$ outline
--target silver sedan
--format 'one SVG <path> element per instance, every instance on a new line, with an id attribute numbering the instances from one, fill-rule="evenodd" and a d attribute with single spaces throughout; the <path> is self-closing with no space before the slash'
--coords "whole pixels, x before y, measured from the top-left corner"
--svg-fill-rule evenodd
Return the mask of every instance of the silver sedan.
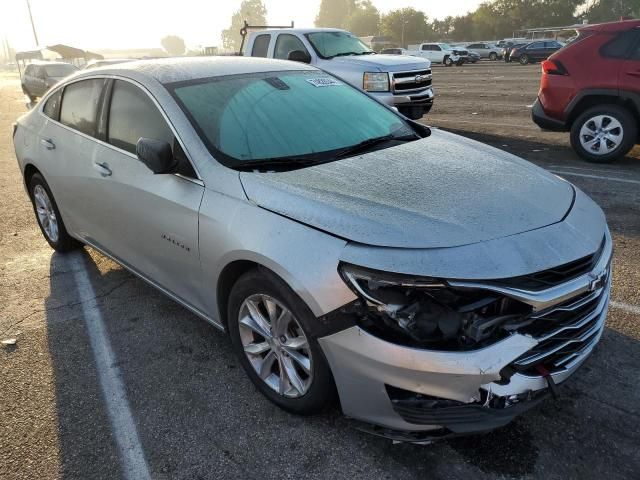
<path id="1" fill-rule="evenodd" d="M 389 438 L 414 442 L 499 427 L 542 400 L 581 366 L 602 335 L 609 300 L 611 239 L 601 208 L 574 186 L 514 156 L 471 140 L 412 122 L 353 87 L 313 67 L 284 61 L 222 57 L 131 62 L 82 72 L 57 85 L 15 127 L 14 140 L 19 166 L 45 240 L 62 253 L 87 245 L 107 255 L 219 329 L 226 331 L 249 378 L 266 397 L 288 411 L 307 415 L 329 406 L 337 393 L 343 412 Z"/>

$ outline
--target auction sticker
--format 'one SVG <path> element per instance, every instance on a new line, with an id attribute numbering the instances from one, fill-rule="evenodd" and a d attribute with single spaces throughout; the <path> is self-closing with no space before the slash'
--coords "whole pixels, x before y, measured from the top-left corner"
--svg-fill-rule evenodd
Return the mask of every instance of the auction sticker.
<path id="1" fill-rule="evenodd" d="M 310 83 L 314 86 L 318 87 L 339 86 L 343 84 L 336 79 L 329 77 L 322 77 L 318 78 L 305 79 Z"/>

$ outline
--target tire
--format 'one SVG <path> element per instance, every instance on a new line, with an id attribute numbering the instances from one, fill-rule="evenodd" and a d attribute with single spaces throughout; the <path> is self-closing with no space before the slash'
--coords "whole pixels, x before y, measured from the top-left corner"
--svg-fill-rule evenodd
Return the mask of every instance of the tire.
<path id="1" fill-rule="evenodd" d="M 34 210 L 37 222 L 45 239 L 54 250 L 60 253 L 71 251 L 83 247 L 81 243 L 69 235 L 67 231 L 54 198 L 48 185 L 40 173 L 36 173 L 30 178 L 28 190 Z"/>
<path id="2" fill-rule="evenodd" d="M 498 58 L 497 54 L 495 52 L 491 52 L 489 56 L 489 59 L 492 61 L 496 61 Z"/>
<path id="3" fill-rule="evenodd" d="M 241 276 L 231 290 L 228 305 L 228 328 L 233 348 L 247 374 L 258 390 L 277 406 L 289 412 L 302 415 L 318 413 L 335 403 L 336 391 L 330 369 L 317 341 L 312 335 L 312 326 L 316 319 L 304 302 L 277 276 L 265 269 L 259 268 L 250 271 Z M 291 313 L 286 329 L 276 320 L 285 309 Z M 292 351 L 294 339 L 300 344 L 307 345 Z M 257 373 L 262 367 L 267 375 L 266 381 Z M 254 319 L 256 310 L 262 314 L 258 323 Z M 293 367 L 297 375 L 283 374 Z M 268 301 L 274 306 L 270 316 L 267 307 Z M 264 324 L 267 319 L 266 327 L 261 329 L 259 323 Z M 246 353 L 247 348 L 253 349 L 254 353 Z M 258 334 L 258 330 L 269 333 L 262 335 Z M 308 369 L 308 374 L 303 367 L 304 363 Z M 306 342 L 298 341 L 302 336 Z M 281 365 L 287 366 L 282 370 Z"/>
<path id="4" fill-rule="evenodd" d="M 572 147 L 580 157 L 589 162 L 596 163 L 609 163 L 627 154 L 635 144 L 638 134 L 638 127 L 636 119 L 626 108 L 611 104 L 604 104 L 587 109 L 572 124 L 570 137 Z M 595 143 L 590 144 L 591 140 Z"/>
<path id="5" fill-rule="evenodd" d="M 522 65 L 526 65 L 530 63 L 530 60 L 528 55 L 526 54 L 521 54 L 518 59 L 520 64 Z"/>
<path id="6" fill-rule="evenodd" d="M 399 110 L 401 114 L 412 120 L 418 120 L 424 116 L 425 112 L 424 107 L 400 107 Z"/>
<path id="7" fill-rule="evenodd" d="M 453 61 L 449 56 L 445 56 L 443 60 L 443 64 L 448 67 L 454 66 L 453 65 Z"/>

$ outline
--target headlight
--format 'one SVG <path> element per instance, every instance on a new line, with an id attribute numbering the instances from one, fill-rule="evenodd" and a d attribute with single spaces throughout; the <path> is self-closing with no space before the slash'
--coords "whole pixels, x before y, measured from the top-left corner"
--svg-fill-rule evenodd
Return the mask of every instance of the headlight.
<path id="1" fill-rule="evenodd" d="M 385 72 L 384 73 L 376 72 L 365 72 L 363 78 L 363 90 L 370 92 L 384 92 L 389 91 L 389 74 Z"/>
<path id="2" fill-rule="evenodd" d="M 404 275 L 370 270 L 342 263 L 339 269 L 343 279 L 362 300 L 366 306 L 359 321 L 360 326 L 370 332 L 395 343 L 437 349 L 456 350 L 478 348 L 490 341 L 494 341 L 508 334 L 508 325 L 521 319 L 527 308 L 518 302 L 484 290 L 454 289 L 440 279 Z"/>

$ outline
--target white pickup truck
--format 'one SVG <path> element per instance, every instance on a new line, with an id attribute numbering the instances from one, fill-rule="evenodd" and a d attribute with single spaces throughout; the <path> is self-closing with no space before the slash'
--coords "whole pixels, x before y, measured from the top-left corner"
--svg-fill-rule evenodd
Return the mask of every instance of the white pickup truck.
<path id="1" fill-rule="evenodd" d="M 429 60 L 410 56 L 376 54 L 358 38 L 349 32 L 337 29 L 298 29 L 288 28 L 263 30 L 250 32 L 242 55 L 299 61 L 313 65 L 337 76 L 356 87 L 365 91 L 375 98 L 390 106 L 396 107 L 404 115 L 412 119 L 419 119 L 431 109 L 434 97 L 432 82 L 431 64 Z"/>
<path id="2" fill-rule="evenodd" d="M 446 43 L 420 43 L 422 44 L 408 45 L 407 55 L 417 56 L 428 59 L 433 63 L 441 63 L 447 66 L 451 66 L 455 64 L 460 65 L 468 61 L 468 51 L 466 50 L 451 46 Z"/>

